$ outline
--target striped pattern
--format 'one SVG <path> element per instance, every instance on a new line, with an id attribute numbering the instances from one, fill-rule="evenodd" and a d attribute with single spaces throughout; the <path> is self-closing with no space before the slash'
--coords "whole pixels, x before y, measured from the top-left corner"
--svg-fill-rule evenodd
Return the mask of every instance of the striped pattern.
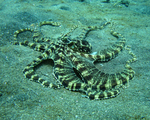
<path id="1" fill-rule="evenodd" d="M 132 53 L 130 49 L 127 49 L 132 57 L 132 59 L 128 60 L 125 65 L 125 69 L 121 72 L 113 74 L 107 74 L 97 69 L 94 64 L 95 61 L 101 62 L 105 61 L 109 61 L 117 56 L 123 49 L 125 45 L 125 38 L 120 34 L 111 30 L 111 34 L 120 41 L 117 42 L 109 48 L 103 50 L 98 53 L 98 55 L 90 55 L 91 49 L 92 49 L 91 44 L 84 40 L 89 31 L 97 29 L 101 29 L 109 23 L 107 22 L 99 27 L 92 26 L 87 28 L 82 31 L 84 31 L 78 38 L 78 40 L 71 40 L 67 38 L 72 30 L 68 33 L 64 35 L 60 38 L 54 41 L 50 38 L 39 38 L 39 41 L 44 41 L 41 43 L 31 43 L 27 41 L 21 42 L 15 42 L 14 45 L 21 45 L 28 46 L 33 49 L 37 51 L 41 52 L 41 55 L 36 59 L 26 66 L 23 72 L 26 78 L 30 79 L 32 81 L 40 83 L 46 87 L 54 88 L 58 88 L 63 85 L 67 90 L 77 91 L 85 93 L 88 98 L 93 99 L 106 99 L 116 97 L 120 92 L 119 88 L 129 83 L 129 80 L 133 79 L 135 73 L 129 64 L 132 62 L 136 61 L 136 56 Z M 44 60 L 51 59 L 54 61 L 54 74 L 59 84 L 54 84 L 41 78 L 34 72 L 34 68 L 38 65 Z M 15 40 L 17 40 L 18 34 L 25 31 L 29 31 L 33 32 L 33 30 L 28 28 L 24 29 L 18 30 L 14 33 Z M 40 26 L 45 25 L 49 25 L 56 26 L 61 25 L 54 22 L 45 21 L 40 23 Z M 38 34 L 35 34 L 35 37 L 38 38 Z M 33 37 L 34 39 L 34 34 Z"/>

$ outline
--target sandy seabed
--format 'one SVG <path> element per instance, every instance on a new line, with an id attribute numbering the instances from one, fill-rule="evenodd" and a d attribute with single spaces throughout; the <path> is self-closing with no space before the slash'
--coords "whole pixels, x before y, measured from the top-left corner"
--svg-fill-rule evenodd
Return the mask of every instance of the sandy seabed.
<path id="1" fill-rule="evenodd" d="M 106 3 L 101 0 L 86 0 L 84 1 L 78 0 L 7 0 L 0 0 L 0 78 L 0 119 L 7 120 L 51 120 L 71 120 L 75 119 L 82 120 L 98 120 L 102 119 L 109 120 L 130 120 L 139 119 L 150 120 L 150 8 L 150 0 L 129 0 L 129 6 L 126 6 L 124 3 L 118 2 L 120 0 L 110 0 L 110 3 Z M 64 88 L 53 90 L 55 89 L 46 88 L 37 83 L 29 81 L 23 74 L 22 71 L 24 67 L 41 54 L 27 47 L 21 46 L 16 46 L 11 43 L 13 40 L 13 34 L 16 30 L 28 27 L 33 27 L 36 22 L 51 20 L 61 23 L 61 27 L 56 27 L 50 28 L 44 27 L 42 28 L 46 36 L 56 37 L 70 30 L 75 25 L 81 25 L 85 26 L 92 25 L 99 25 L 105 20 L 111 21 L 112 24 L 107 26 L 103 30 L 99 30 L 90 32 L 86 39 L 92 44 L 93 52 L 109 47 L 115 41 L 109 34 L 110 30 L 113 29 L 125 36 L 127 40 L 126 44 L 131 46 L 132 52 L 136 55 L 138 60 L 131 64 L 136 73 L 134 79 L 130 82 L 129 87 L 125 89 L 121 89 L 121 94 L 114 98 L 105 100 L 89 100 L 88 98 L 84 98 L 82 93 L 69 91 Z M 113 60 L 103 65 L 104 72 L 116 72 L 121 70 L 126 60 L 130 57 L 123 51 Z M 52 74 L 53 70 L 53 65 L 47 63 L 47 61 L 38 68 L 37 72 L 50 81 L 56 81 Z M 24 40 L 23 35 L 19 35 L 19 40 Z M 27 33 L 24 35 L 29 35 L 31 33 Z"/>

